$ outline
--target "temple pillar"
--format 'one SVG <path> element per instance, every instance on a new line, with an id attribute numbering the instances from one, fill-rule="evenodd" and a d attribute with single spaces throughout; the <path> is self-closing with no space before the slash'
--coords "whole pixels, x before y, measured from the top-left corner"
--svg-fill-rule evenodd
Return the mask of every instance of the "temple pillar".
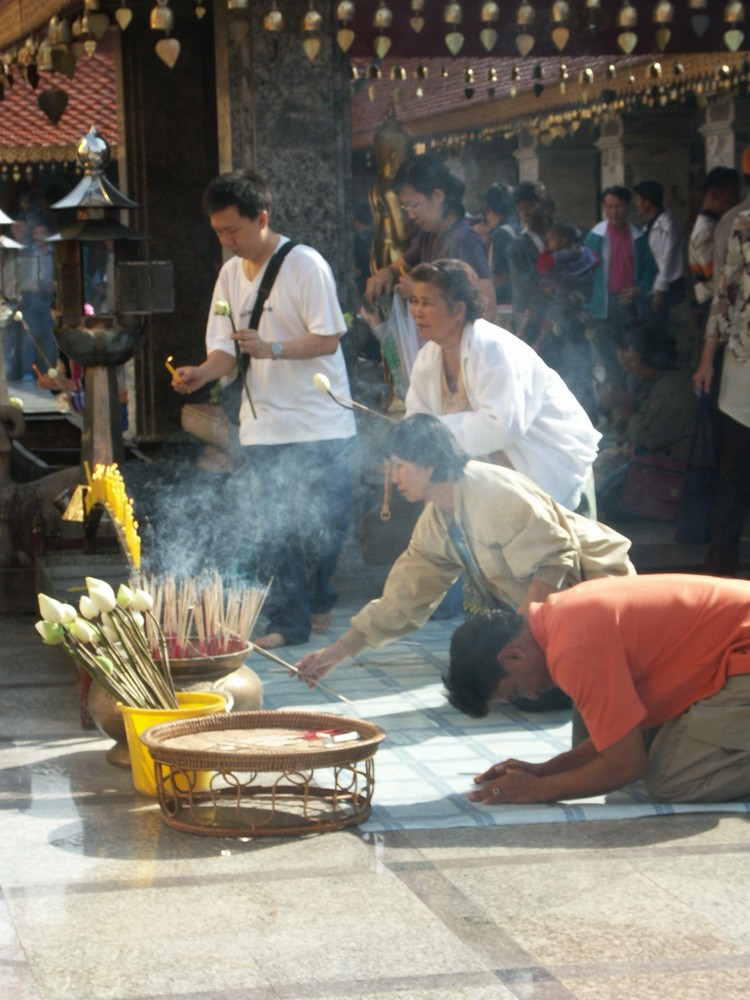
<path id="1" fill-rule="evenodd" d="M 224 171 L 247 166 L 258 171 L 268 182 L 273 193 L 272 228 L 317 248 L 333 267 L 343 308 L 351 308 L 355 299 L 353 261 L 354 239 L 351 170 L 351 141 L 349 63 L 336 42 L 335 3 L 331 0 L 315 4 L 322 17 L 321 31 L 315 35 L 321 47 L 313 61 L 304 53 L 303 40 L 310 37 L 301 25 L 310 8 L 308 0 L 281 0 L 276 6 L 283 18 L 283 31 L 269 32 L 263 26 L 268 6 L 239 3 L 231 10 L 224 2 L 215 6 L 218 128 L 220 169 Z"/>

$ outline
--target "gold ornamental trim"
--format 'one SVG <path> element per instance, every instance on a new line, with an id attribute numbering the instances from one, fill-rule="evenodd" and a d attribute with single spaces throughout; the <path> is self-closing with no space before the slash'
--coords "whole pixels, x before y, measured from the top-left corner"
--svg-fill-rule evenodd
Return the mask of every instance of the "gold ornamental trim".
<path id="1" fill-rule="evenodd" d="M 547 129 L 558 117 L 570 115 L 582 119 L 617 113 L 633 99 L 657 89 L 664 93 L 664 103 L 673 102 L 672 91 L 689 92 L 706 100 L 734 94 L 738 75 L 746 79 L 748 68 L 748 52 L 721 53 L 659 53 L 631 58 L 626 68 L 618 68 L 615 79 L 609 80 L 599 73 L 592 84 L 586 84 L 577 78 L 568 81 L 563 93 L 553 75 L 547 79 L 542 94 L 537 97 L 529 85 L 512 98 L 505 88 L 495 98 L 478 102 L 468 101 L 422 115 L 405 113 L 399 120 L 413 139 L 448 144 L 474 138 L 487 141 L 499 134 L 540 126 Z M 372 148 L 378 125 L 354 132 L 351 143 L 354 149 Z M 655 78 L 650 69 L 655 63 L 660 65 L 660 75 Z M 615 98 L 605 101 L 607 91 Z M 611 60 L 617 66 L 617 56 Z M 679 76 L 674 70 L 679 65 Z"/>
<path id="2" fill-rule="evenodd" d="M 74 163 L 77 159 L 77 147 L 75 143 L 43 147 L 38 145 L 18 146 L 0 146 L 0 163 L 59 163 L 69 161 Z"/>

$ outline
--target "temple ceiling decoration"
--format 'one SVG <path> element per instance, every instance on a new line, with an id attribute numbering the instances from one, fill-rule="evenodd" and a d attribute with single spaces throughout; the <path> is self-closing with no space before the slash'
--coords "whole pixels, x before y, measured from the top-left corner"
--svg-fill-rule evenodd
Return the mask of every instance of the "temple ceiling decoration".
<path id="1" fill-rule="evenodd" d="M 353 65 L 359 77 L 352 83 L 352 132 L 354 149 L 367 149 L 390 110 L 417 141 L 426 140 L 432 149 L 460 145 L 470 140 L 509 139 L 525 132 L 538 136 L 544 145 L 578 131 L 581 126 L 598 125 L 606 119 L 633 112 L 683 105 L 705 107 L 712 101 L 750 93 L 750 63 L 742 52 L 674 55 L 586 56 L 533 59 L 494 58 L 383 60 L 374 74 L 368 60 L 354 60 Z"/>
<path id="2" fill-rule="evenodd" d="M 210 0 L 227 4 L 230 11 L 253 14 L 271 39 L 292 36 L 302 58 L 316 59 L 323 50 L 322 41 L 328 37 L 352 58 L 380 60 L 387 56 L 400 58 L 533 57 L 592 55 L 722 51 L 737 52 L 744 46 L 747 10 L 743 0 L 464 0 L 458 3 L 441 0 L 280 0 Z M 154 34 L 156 54 L 168 65 L 174 65 L 180 50 L 180 19 L 206 16 L 209 0 L 89 0 L 68 5 L 57 0 L 0 0 L 0 47 L 16 48 L 15 56 L 37 61 L 47 53 L 43 45 L 76 44 L 91 53 L 110 24 L 125 32 L 134 18 L 147 18 Z"/>

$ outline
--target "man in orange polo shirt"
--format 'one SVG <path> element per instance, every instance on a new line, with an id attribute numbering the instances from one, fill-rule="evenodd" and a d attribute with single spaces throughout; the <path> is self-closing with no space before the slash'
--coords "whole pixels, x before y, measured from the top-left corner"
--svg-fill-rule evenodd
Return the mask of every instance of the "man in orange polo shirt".
<path id="1" fill-rule="evenodd" d="M 603 794 L 642 778 L 651 796 L 663 801 L 725 801 L 750 795 L 750 582 L 697 575 L 668 574 L 591 580 L 530 606 L 527 617 L 497 611 L 463 624 L 453 635 L 447 687 L 451 704 L 472 716 L 485 716 L 492 701 L 510 701 L 519 696 L 535 698 L 555 684 L 571 696 L 589 731 L 589 738 L 569 751 L 540 764 L 506 759 L 475 778 L 480 787 L 469 798 L 489 803 L 554 801 Z"/>

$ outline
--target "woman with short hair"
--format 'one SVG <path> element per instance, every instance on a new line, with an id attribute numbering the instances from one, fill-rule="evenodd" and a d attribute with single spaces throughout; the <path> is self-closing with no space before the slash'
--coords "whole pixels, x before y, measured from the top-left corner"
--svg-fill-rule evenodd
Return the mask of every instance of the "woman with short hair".
<path id="1" fill-rule="evenodd" d="M 403 497 L 411 503 L 426 502 L 405 552 L 400 555 L 389 573 L 381 598 L 369 603 L 352 618 L 352 627 L 332 645 L 303 657 L 297 665 L 302 679 L 312 686 L 342 661 L 368 647 L 378 647 L 405 636 L 425 623 L 461 572 L 468 576 L 488 607 L 506 607 L 524 612 L 532 602 L 543 601 L 550 593 L 572 586 L 584 578 L 635 573 L 628 555 L 630 541 L 606 526 L 566 510 L 520 472 L 469 459 L 439 418 L 419 413 L 400 422 L 385 441 L 392 467 L 392 481 Z"/>

